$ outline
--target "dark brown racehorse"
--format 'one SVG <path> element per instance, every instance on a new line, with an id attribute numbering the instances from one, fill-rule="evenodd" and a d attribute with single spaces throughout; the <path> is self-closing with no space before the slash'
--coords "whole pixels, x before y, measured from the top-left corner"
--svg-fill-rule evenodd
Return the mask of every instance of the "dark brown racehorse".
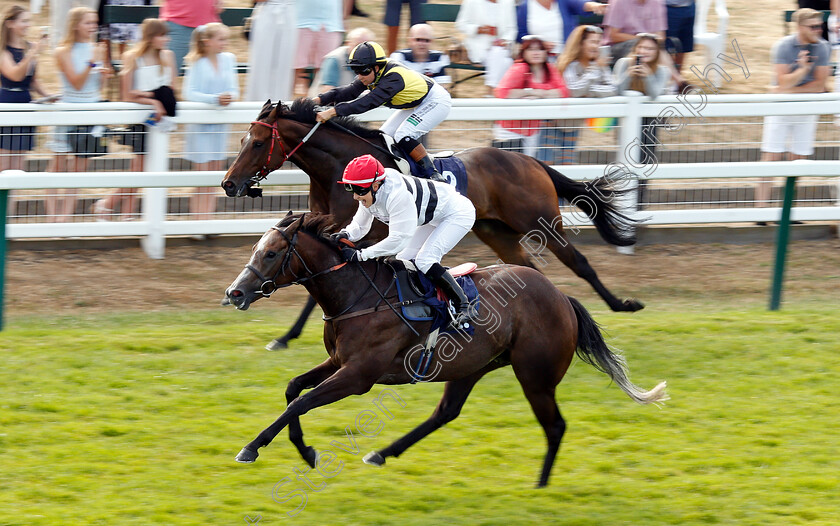
<path id="1" fill-rule="evenodd" d="M 633 221 L 616 210 L 607 177 L 585 183 L 575 182 L 530 156 L 482 146 L 457 153 L 466 168 L 468 179 L 468 197 L 476 208 L 475 234 L 496 252 L 503 262 L 536 268 L 530 256 L 543 260 L 539 253 L 546 249 L 555 254 L 563 263 L 588 282 L 614 311 L 637 311 L 644 305 L 635 299 L 620 300 L 604 286 L 584 256 L 576 250 L 563 230 L 558 203 L 558 196 L 577 206 L 590 218 L 603 238 L 614 245 L 625 246 L 634 244 Z M 321 126 L 306 142 L 301 143 L 315 124 L 315 105 L 310 99 L 299 99 L 289 107 L 267 102 L 243 139 L 240 152 L 225 176 L 221 186 L 228 196 L 245 196 L 254 184 L 289 159 L 310 176 L 310 209 L 315 212 L 332 214 L 341 227 L 349 223 L 358 208 L 358 203 L 336 183 L 351 159 L 364 154 L 371 154 L 389 168 L 397 165 L 384 149 L 385 144 L 379 131 L 367 128 L 351 118 L 336 118 Z M 292 330 L 294 334 L 278 339 L 283 347 L 289 337 L 296 337 L 305 319 L 303 315 Z M 385 229 L 372 231 L 373 238 L 385 236 Z M 303 313 L 306 317 L 314 305 L 311 301 Z"/>
<path id="2" fill-rule="evenodd" d="M 291 380 L 286 390 L 287 408 L 278 419 L 241 450 L 236 459 L 241 462 L 255 462 L 259 448 L 268 445 L 284 427 L 289 426 L 290 439 L 307 463 L 315 468 L 316 451 L 304 443 L 299 417 L 311 410 L 351 396 L 365 394 L 376 384 L 409 384 L 416 366 L 412 353 L 428 333 L 431 322 L 414 323 L 412 328 L 381 302 L 394 277 L 389 266 L 380 261 L 343 263 L 339 250 L 324 236 L 335 229 L 333 217 L 317 214 L 288 216 L 267 232 L 255 246 L 249 264 L 226 291 L 225 301 L 244 311 L 253 302 L 288 284 L 302 284 L 325 312 L 324 342 L 329 357 L 314 369 Z M 488 372 L 510 364 L 549 442 L 538 485 L 546 485 L 566 426 L 555 400 L 555 391 L 575 355 L 606 373 L 632 399 L 643 404 L 666 401 L 665 382 L 646 392 L 629 382 L 624 359 L 607 347 L 595 322 L 578 301 L 559 292 L 544 275 L 527 266 L 497 265 L 476 271 L 473 275 L 482 305 L 472 337 L 456 333 L 445 345 L 441 339 L 425 380 L 447 383 L 442 400 L 428 420 L 386 448 L 365 457 L 365 462 L 382 465 L 387 457 L 397 457 L 422 438 L 457 417 L 474 385 Z"/>

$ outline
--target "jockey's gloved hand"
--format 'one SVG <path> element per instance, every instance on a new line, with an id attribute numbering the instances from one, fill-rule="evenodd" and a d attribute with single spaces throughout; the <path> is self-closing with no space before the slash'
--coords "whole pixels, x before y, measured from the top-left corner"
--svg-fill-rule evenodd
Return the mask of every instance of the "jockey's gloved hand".
<path id="1" fill-rule="evenodd" d="M 347 232 L 338 232 L 330 234 L 329 238 L 332 243 L 337 244 L 339 243 L 341 239 L 349 239 L 349 236 Z"/>
<path id="2" fill-rule="evenodd" d="M 349 262 L 356 261 L 361 261 L 360 250 L 346 245 L 341 245 L 341 253 L 345 261 Z"/>

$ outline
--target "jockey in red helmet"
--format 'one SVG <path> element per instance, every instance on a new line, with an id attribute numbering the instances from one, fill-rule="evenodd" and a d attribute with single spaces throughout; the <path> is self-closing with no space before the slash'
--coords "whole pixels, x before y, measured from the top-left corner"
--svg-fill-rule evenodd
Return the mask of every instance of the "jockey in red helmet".
<path id="1" fill-rule="evenodd" d="M 374 42 L 366 41 L 356 46 L 350 53 L 347 64 L 357 74 L 357 79 L 349 85 L 335 88 L 314 98 L 315 103 L 324 105 L 335 104 L 335 107 L 317 113 L 317 120 L 322 123 L 333 117 L 360 114 L 383 105 L 400 110 L 392 115 L 380 128 L 383 132 L 393 137 L 402 150 L 416 161 L 422 172 L 421 176 L 437 181 L 445 181 L 434 165 L 419 139 L 446 118 L 451 108 L 451 99 L 449 93 L 432 79 L 410 69 L 398 62 L 389 60 L 381 46 Z M 365 97 L 359 97 L 366 90 L 370 91 Z"/>
<path id="2" fill-rule="evenodd" d="M 469 302 L 461 287 L 440 263 L 442 257 L 454 247 L 472 227 L 475 220 L 475 210 L 471 202 L 450 185 L 403 175 L 395 169 L 386 168 L 371 155 L 365 155 L 354 159 L 348 164 L 340 181 L 359 203 L 359 209 L 349 225 L 331 236 L 336 243 L 342 237 L 356 242 L 368 233 L 374 218 L 388 224 L 389 232 L 387 237 L 374 245 L 360 250 L 346 246 L 342 250 L 346 259 L 362 261 L 383 256 L 395 256 L 404 260 L 414 260 L 416 266 L 454 302 L 456 311 L 454 325 L 459 326 L 470 318 Z"/>

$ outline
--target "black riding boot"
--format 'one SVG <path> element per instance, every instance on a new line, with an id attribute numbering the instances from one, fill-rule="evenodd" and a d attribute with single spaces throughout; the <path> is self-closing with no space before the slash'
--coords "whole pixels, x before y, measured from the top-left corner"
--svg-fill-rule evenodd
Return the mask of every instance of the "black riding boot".
<path id="1" fill-rule="evenodd" d="M 429 179 L 433 181 L 446 183 L 447 181 L 437 170 L 431 158 L 427 155 L 417 161 L 416 161 L 421 172 L 420 176 Z"/>
<path id="2" fill-rule="evenodd" d="M 469 301 L 460 285 L 457 282 L 442 265 L 435 263 L 426 274 L 432 283 L 438 287 L 445 293 L 447 297 L 453 301 L 456 313 L 453 322 L 454 327 L 459 327 L 471 319 L 470 305 Z"/>

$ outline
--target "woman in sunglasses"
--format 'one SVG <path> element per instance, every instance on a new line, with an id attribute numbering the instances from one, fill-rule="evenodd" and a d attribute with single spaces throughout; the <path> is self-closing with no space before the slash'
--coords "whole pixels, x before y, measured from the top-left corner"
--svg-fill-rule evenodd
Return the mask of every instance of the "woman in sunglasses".
<path id="1" fill-rule="evenodd" d="M 386 168 L 370 154 L 353 159 L 347 166 L 340 181 L 359 203 L 359 208 L 350 224 L 330 237 L 337 243 L 343 238 L 355 242 L 369 233 L 374 217 L 389 226 L 388 236 L 380 242 L 361 250 L 343 244 L 342 253 L 347 261 L 363 261 L 377 257 L 394 256 L 404 260 L 414 260 L 416 267 L 421 271 L 455 303 L 456 314 L 453 324 L 457 327 L 470 319 L 469 302 L 461 287 L 440 263 L 442 257 L 456 245 L 472 227 L 475 220 L 475 209 L 472 203 L 448 184 L 421 180 L 403 175 L 395 169 Z"/>
<path id="2" fill-rule="evenodd" d="M 316 104 L 336 106 L 317 113 L 317 121 L 324 122 L 335 116 L 345 116 L 363 113 L 383 105 L 400 110 L 389 118 L 380 129 L 385 133 L 393 137 L 402 150 L 417 163 L 421 171 L 420 176 L 442 182 L 446 181 L 438 172 L 419 139 L 447 117 L 451 107 L 450 94 L 433 80 L 408 68 L 399 62 L 388 60 L 382 47 L 374 42 L 367 41 L 360 44 L 351 51 L 347 63 L 357 76 L 354 82 L 346 86 L 335 88 L 314 98 Z M 359 97 L 366 89 L 370 91 L 367 96 Z"/>

